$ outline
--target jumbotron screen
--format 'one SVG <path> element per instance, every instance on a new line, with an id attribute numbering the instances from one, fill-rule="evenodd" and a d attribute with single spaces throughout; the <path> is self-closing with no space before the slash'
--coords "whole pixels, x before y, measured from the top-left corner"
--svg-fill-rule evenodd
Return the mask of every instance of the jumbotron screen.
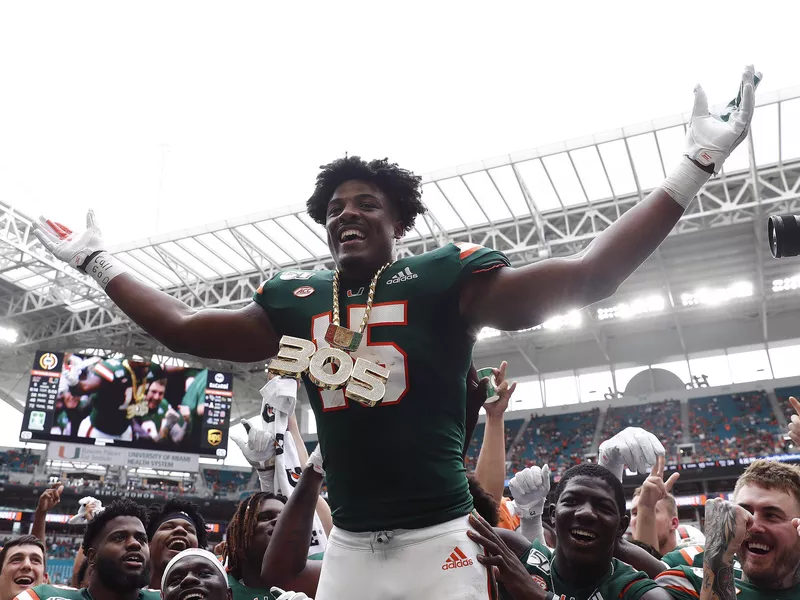
<path id="1" fill-rule="evenodd" d="M 155 450 L 183 452 L 218 457 L 226 457 L 233 391 L 233 374 L 213 370 L 162 365 L 131 357 L 105 358 L 74 353 L 41 350 L 36 353 L 31 374 L 20 437 L 21 441 L 47 441 L 100 444 Z"/>

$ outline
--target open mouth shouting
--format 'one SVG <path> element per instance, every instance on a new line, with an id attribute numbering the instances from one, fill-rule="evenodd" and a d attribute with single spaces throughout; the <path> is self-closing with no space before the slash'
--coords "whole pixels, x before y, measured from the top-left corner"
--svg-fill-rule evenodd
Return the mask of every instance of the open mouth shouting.
<path id="1" fill-rule="evenodd" d="M 363 242 L 367 237 L 365 233 L 358 228 L 351 226 L 345 226 L 339 232 L 339 240 L 342 247 L 344 248 L 357 245 Z"/>
<path id="2" fill-rule="evenodd" d="M 189 546 L 188 542 L 186 538 L 180 537 L 175 537 L 168 541 L 166 548 L 177 553 L 187 549 Z"/>
<path id="3" fill-rule="evenodd" d="M 764 556 L 768 554 L 772 551 L 773 547 L 762 542 L 752 541 L 746 541 L 743 545 L 746 550 L 751 554 L 757 556 Z"/>
<path id="4" fill-rule="evenodd" d="M 206 596 L 205 590 L 201 590 L 197 588 L 193 588 L 184 592 L 179 596 L 178 600 L 204 600 Z"/>
<path id="5" fill-rule="evenodd" d="M 578 545 L 588 545 L 592 543 L 596 540 L 597 536 L 596 534 L 588 530 L 581 528 L 571 528 L 570 531 L 570 535 L 573 541 Z"/>
<path id="6" fill-rule="evenodd" d="M 23 575 L 18 577 L 13 580 L 15 584 L 23 588 L 27 588 L 33 586 L 34 582 L 34 578 L 29 575 Z"/>

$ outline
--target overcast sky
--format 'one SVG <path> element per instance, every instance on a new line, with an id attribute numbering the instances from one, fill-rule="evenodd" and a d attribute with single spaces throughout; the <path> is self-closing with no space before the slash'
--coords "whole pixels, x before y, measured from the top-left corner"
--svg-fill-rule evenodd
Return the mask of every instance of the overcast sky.
<path id="1" fill-rule="evenodd" d="M 422 173 L 690 110 L 694 83 L 702 82 L 712 103 L 728 100 L 736 92 L 742 67 L 749 61 L 765 73 L 761 92 L 800 85 L 796 24 L 799 10 L 789 2 L 477 2 L 205 2 L 151 2 L 4 2 L 0 7 L 0 199 L 33 216 L 45 214 L 80 229 L 87 208 L 94 207 L 110 244 L 302 202 L 309 196 L 318 165 L 347 153 L 389 158 Z"/>
<path id="2" fill-rule="evenodd" d="M 304 201 L 310 193 L 318 165 L 349 152 L 367 157 L 389 157 L 420 173 L 690 110 L 694 83 L 703 83 L 712 102 L 727 100 L 735 91 L 742 66 L 749 61 L 765 72 L 764 91 L 800 85 L 795 18 L 788 14 L 789 3 L 510 2 L 506 3 L 449 2 L 223 3 L 157 1 L 128 3 L 104 2 L 2 3 L 0 12 L 0 198 L 35 216 L 43 212 L 71 225 L 82 226 L 85 209 L 94 206 L 110 244 Z"/>

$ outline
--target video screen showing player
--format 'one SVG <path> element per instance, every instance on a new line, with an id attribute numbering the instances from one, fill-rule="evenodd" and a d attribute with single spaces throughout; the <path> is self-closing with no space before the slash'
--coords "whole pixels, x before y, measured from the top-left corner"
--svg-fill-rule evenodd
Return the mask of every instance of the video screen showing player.
<path id="1" fill-rule="evenodd" d="M 63 354 L 39 351 L 34 363 L 21 439 L 59 440 L 83 443 L 94 440 L 137 447 L 219 455 L 218 449 L 224 451 L 232 399 L 232 380 L 230 374 L 194 368 L 164 365 L 137 357 L 119 357 L 107 358 L 68 352 Z"/>

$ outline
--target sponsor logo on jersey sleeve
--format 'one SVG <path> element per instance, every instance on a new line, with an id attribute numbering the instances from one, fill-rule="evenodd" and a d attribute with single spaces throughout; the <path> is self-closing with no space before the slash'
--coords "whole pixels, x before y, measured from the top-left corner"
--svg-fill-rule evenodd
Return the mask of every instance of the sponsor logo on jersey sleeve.
<path id="1" fill-rule="evenodd" d="M 536 568 L 537 568 L 546 573 L 550 573 L 550 562 L 549 558 L 539 551 L 535 549 L 531 549 L 530 553 L 527 560 L 527 564 Z"/>
<path id="2" fill-rule="evenodd" d="M 448 570 L 471 566 L 473 565 L 473 561 L 464 554 L 457 545 L 442 565 L 442 570 Z"/>
<path id="3" fill-rule="evenodd" d="M 285 271 L 280 274 L 279 278 L 284 281 L 295 280 L 304 280 L 308 279 L 313 276 L 313 271 Z"/>
<path id="4" fill-rule="evenodd" d="M 315 289 L 310 286 L 302 286 L 293 291 L 293 293 L 296 297 L 301 298 L 307 297 L 314 293 Z"/>
<path id="5" fill-rule="evenodd" d="M 391 285 L 407 281 L 418 278 L 418 275 L 412 272 L 409 266 L 394 275 L 387 281 L 387 285 Z"/>

